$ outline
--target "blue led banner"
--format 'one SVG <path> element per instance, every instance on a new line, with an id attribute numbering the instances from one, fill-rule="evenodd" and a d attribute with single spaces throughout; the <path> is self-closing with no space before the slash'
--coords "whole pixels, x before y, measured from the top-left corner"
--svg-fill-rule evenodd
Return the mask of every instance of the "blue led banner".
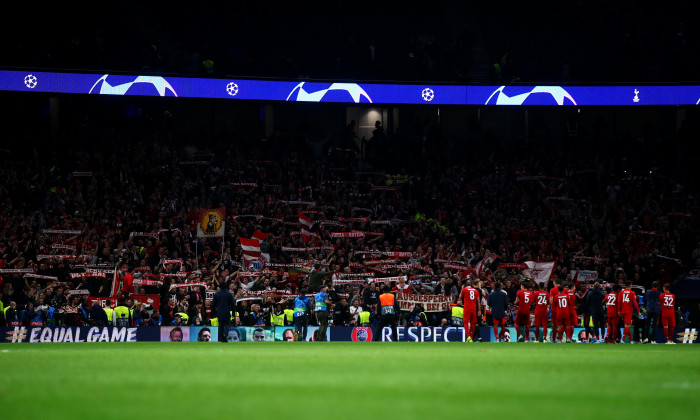
<path id="1" fill-rule="evenodd" d="M 331 83 L 288 81 L 194 78 L 162 76 L 60 73 L 24 71 L 0 71 L 0 91 L 14 91 L 106 95 L 129 95 L 271 101 L 326 102 L 369 104 L 466 105 L 542 105 L 565 106 L 609 105 L 697 105 L 700 101 L 700 86 L 482 86 L 414 84 L 382 84 L 342 82 Z"/>
<path id="2" fill-rule="evenodd" d="M 377 104 L 413 104 L 464 105 L 466 101 L 466 86 L 414 85 L 405 85 L 342 83 L 331 83 L 227 79 L 191 78 L 160 76 L 134 76 L 99 74 L 83 74 L 16 71 L 0 71 L 0 90 L 13 91 L 115 95 L 132 95 L 201 98 L 214 98 L 238 100 L 287 101 L 304 102 L 329 102 Z"/>
<path id="3" fill-rule="evenodd" d="M 700 100 L 700 86 L 691 86 L 555 86 L 467 86 L 467 105 L 552 105 L 556 106 L 617 105 L 696 105 Z"/>

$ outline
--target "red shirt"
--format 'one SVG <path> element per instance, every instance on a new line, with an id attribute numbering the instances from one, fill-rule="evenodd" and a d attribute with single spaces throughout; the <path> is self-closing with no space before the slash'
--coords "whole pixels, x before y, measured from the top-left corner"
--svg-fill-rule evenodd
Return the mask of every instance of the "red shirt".
<path id="1" fill-rule="evenodd" d="M 675 317 L 675 295 L 668 293 L 661 293 L 660 297 L 661 317 Z"/>
<path id="2" fill-rule="evenodd" d="M 552 304 L 552 308 L 554 309 L 558 307 L 557 302 L 557 295 L 559 294 L 559 290 L 556 286 L 552 288 L 549 293 L 551 299 L 552 298 L 553 299 Z"/>
<path id="3" fill-rule="evenodd" d="M 392 289 L 391 291 L 393 292 L 406 293 L 410 293 L 410 286 L 406 283 L 403 284 L 403 286 L 399 283 L 397 283 Z"/>
<path id="4" fill-rule="evenodd" d="M 475 289 L 471 287 L 467 287 L 462 289 L 463 302 L 464 306 L 464 312 L 477 312 L 477 302 L 479 298 L 479 292 Z"/>
<path id="5" fill-rule="evenodd" d="M 607 317 L 614 317 L 618 316 L 619 311 L 618 310 L 618 296 L 615 292 L 610 292 L 605 298 L 605 302 L 607 309 Z"/>
<path id="6" fill-rule="evenodd" d="M 135 293 L 135 290 L 133 284 L 133 274 L 129 272 L 128 271 L 124 277 L 122 291 L 126 293 Z"/>
<path id="7" fill-rule="evenodd" d="M 555 297 L 554 301 L 557 303 L 557 318 L 559 318 L 559 314 L 566 315 L 568 316 L 569 310 L 570 312 L 569 305 L 570 307 L 568 296 L 566 292 L 563 292 Z"/>
<path id="8" fill-rule="evenodd" d="M 529 314 L 531 305 L 533 302 L 533 293 L 527 290 L 522 289 L 517 292 L 517 298 L 519 303 L 518 306 L 518 313 Z"/>
<path id="9" fill-rule="evenodd" d="M 575 292 L 572 290 L 568 290 L 567 292 L 569 303 L 569 307 L 571 312 L 574 313 L 576 312 L 575 302 L 576 298 Z"/>
<path id="10" fill-rule="evenodd" d="M 534 292 L 535 306 L 535 314 L 544 315 L 547 313 L 547 308 L 549 301 L 549 295 L 546 291 L 542 290 Z"/>
<path id="11" fill-rule="evenodd" d="M 620 294 L 619 299 L 620 313 L 632 313 L 635 308 L 638 313 L 640 312 L 638 304 L 636 295 L 633 291 L 628 289 L 624 289 Z"/>

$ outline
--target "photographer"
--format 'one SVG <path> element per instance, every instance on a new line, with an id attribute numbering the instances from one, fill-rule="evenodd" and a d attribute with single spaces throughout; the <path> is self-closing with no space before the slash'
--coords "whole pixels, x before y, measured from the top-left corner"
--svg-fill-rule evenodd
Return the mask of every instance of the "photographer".
<path id="1" fill-rule="evenodd" d="M 429 326 L 428 320 L 425 311 L 424 307 L 420 304 L 416 304 L 412 309 L 409 315 L 409 326 Z M 461 317 L 460 319 L 460 327 L 461 325 Z"/>

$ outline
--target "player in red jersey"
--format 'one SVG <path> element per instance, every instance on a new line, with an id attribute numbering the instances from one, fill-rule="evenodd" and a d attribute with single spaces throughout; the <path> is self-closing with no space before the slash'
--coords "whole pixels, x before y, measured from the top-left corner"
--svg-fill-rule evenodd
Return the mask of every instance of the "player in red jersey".
<path id="1" fill-rule="evenodd" d="M 551 308 L 551 320 L 553 328 L 552 329 L 552 335 L 551 340 L 553 343 L 556 339 L 557 323 L 556 297 L 559 292 L 559 287 L 561 283 L 559 279 L 554 279 L 553 282 L 554 287 L 550 288 L 549 296 Z"/>
<path id="2" fill-rule="evenodd" d="M 531 297 L 530 312 L 532 312 L 534 308 L 535 298 L 535 290 L 537 287 L 537 283 L 533 280 L 528 280 L 527 290 L 531 293 L 532 299 Z M 526 335 L 526 341 L 530 342 L 537 342 L 534 340 L 529 340 L 529 331 L 531 324 L 533 323 L 534 317 L 531 315 L 528 319 L 527 329 L 528 331 Z"/>
<path id="3" fill-rule="evenodd" d="M 615 284 L 610 292 L 606 296 L 604 301 L 607 309 L 607 313 L 608 329 L 605 341 L 609 343 L 615 343 L 619 330 L 619 311 L 618 304 L 619 292 L 621 288 L 619 285 Z"/>
<path id="4" fill-rule="evenodd" d="M 549 295 L 544 288 L 546 288 L 545 283 L 540 283 L 536 292 L 534 292 L 535 310 L 535 325 L 534 323 L 536 340 L 541 342 L 546 339 L 547 331 L 548 315 Z M 540 339 L 540 327 L 544 328 Z"/>
<path id="5" fill-rule="evenodd" d="M 567 342 L 571 342 L 571 336 L 568 335 L 568 326 L 570 319 L 570 305 L 567 290 L 562 285 L 558 285 L 558 294 L 554 299 L 556 303 L 557 337 L 557 341 L 562 343 L 565 330 L 567 334 Z"/>
<path id="6" fill-rule="evenodd" d="M 619 299 L 619 305 L 620 315 L 623 320 L 624 330 L 621 342 L 624 342 L 625 338 L 629 338 L 630 342 L 634 343 L 632 340 L 631 327 L 634 310 L 635 311 L 640 314 L 640 310 L 637 301 L 637 296 L 631 289 L 632 284 L 631 280 L 627 280 L 625 289 L 620 292 Z"/>
<path id="7" fill-rule="evenodd" d="M 567 290 L 567 293 L 569 301 L 569 310 L 570 308 L 569 317 L 569 324 L 567 332 L 567 336 L 570 338 L 573 336 L 574 328 L 578 323 L 578 318 L 575 304 L 576 304 L 575 284 L 569 283 Z"/>
<path id="8" fill-rule="evenodd" d="M 529 341 L 530 320 L 531 306 L 533 302 L 533 291 L 527 290 L 529 282 L 524 279 L 521 283 L 521 288 L 517 293 L 515 303 L 518 307 L 515 320 L 515 326 L 518 337 L 517 342 Z M 525 326 L 525 337 L 523 337 L 521 327 Z"/>
<path id="9" fill-rule="evenodd" d="M 661 319 L 666 338 L 666 344 L 675 344 L 673 337 L 675 325 L 675 295 L 671 294 L 670 291 L 669 284 L 664 284 L 662 294 L 660 294 L 659 300 L 661 311 Z"/>
<path id="10" fill-rule="evenodd" d="M 462 301 L 464 310 L 463 315 L 463 323 L 468 342 L 473 342 L 474 336 L 477 326 L 477 317 L 481 315 L 481 308 L 480 295 L 478 291 L 472 287 L 472 283 L 470 279 L 465 281 L 465 286 L 462 290 L 458 298 L 458 301 Z"/>

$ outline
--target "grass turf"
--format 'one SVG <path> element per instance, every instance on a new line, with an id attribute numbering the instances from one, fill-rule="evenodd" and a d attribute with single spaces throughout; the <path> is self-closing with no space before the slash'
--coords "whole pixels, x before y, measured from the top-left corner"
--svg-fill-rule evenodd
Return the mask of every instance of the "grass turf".
<path id="1" fill-rule="evenodd" d="M 445 418 L 449 416 L 507 416 L 549 418 L 669 418 L 693 418 L 698 412 L 696 397 L 700 391 L 700 346 L 547 344 L 531 343 L 490 344 L 440 343 L 281 343 L 112 343 L 0 344 L 0 406 L 3 419 L 85 418 L 114 419 L 137 418 L 197 418 L 227 416 L 238 418 L 284 418 L 329 416 L 333 418 Z"/>

